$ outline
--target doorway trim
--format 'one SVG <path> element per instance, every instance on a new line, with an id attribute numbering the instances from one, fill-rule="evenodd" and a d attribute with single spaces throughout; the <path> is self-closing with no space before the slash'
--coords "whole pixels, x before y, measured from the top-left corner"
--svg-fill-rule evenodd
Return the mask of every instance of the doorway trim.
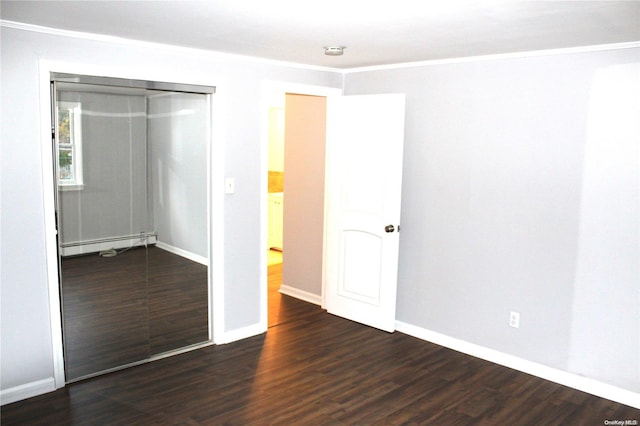
<path id="1" fill-rule="evenodd" d="M 208 270 L 209 316 L 210 340 L 199 347 L 217 343 L 224 333 L 224 195 L 222 185 L 214 184 L 223 182 L 224 170 L 224 155 L 213 155 L 214 147 L 216 152 L 222 151 L 224 146 L 224 132 L 217 119 L 224 110 L 224 90 L 220 90 L 220 80 L 209 75 L 192 73 L 187 75 L 171 73 L 160 69 L 139 71 L 131 68 L 53 61 L 41 59 L 39 63 L 39 109 L 40 143 L 42 170 L 42 191 L 44 211 L 44 234 L 49 305 L 49 312 L 53 368 L 53 379 L 55 390 L 65 386 L 64 352 L 63 344 L 56 222 L 55 217 L 55 190 L 52 140 L 51 77 L 52 73 L 58 73 L 165 82 L 216 87 L 216 94 L 210 97 L 210 124 L 207 144 L 208 168 L 207 192 L 209 196 L 208 213 L 209 266 Z M 216 239 L 211 235 L 216 230 Z"/>
<path id="2" fill-rule="evenodd" d="M 267 206 L 268 196 L 268 166 L 269 144 L 269 109 L 281 96 L 283 104 L 286 93 L 305 95 L 329 97 L 334 96 L 342 96 L 343 88 L 302 84 L 283 81 L 267 80 L 262 82 L 260 101 L 260 177 L 260 237 L 259 241 L 260 247 L 260 298 L 259 327 L 263 333 L 268 330 L 268 279 L 267 268 L 268 262 L 266 249 L 268 238 L 268 210 Z M 323 268 L 321 304 L 324 308 L 324 257 L 325 253 L 323 248 Z M 325 202 L 325 209 L 323 213 L 326 224 L 327 207 Z M 323 229 L 323 247 L 326 240 L 326 233 Z M 325 162 L 325 175 L 329 164 Z"/>

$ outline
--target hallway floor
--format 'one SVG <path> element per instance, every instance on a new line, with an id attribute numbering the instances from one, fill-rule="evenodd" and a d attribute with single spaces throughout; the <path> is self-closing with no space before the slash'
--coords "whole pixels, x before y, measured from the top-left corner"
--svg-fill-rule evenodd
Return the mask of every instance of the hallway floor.
<path id="1" fill-rule="evenodd" d="M 282 253 L 277 251 L 269 250 L 268 283 L 268 326 L 269 328 L 293 321 L 304 315 L 308 310 L 299 301 L 292 297 L 280 293 L 279 290 L 282 283 L 282 274 L 283 270 Z"/>
<path id="2" fill-rule="evenodd" d="M 283 253 L 279 251 L 272 250 L 268 250 L 268 264 L 269 266 L 277 264 L 282 263 L 283 259 Z"/>

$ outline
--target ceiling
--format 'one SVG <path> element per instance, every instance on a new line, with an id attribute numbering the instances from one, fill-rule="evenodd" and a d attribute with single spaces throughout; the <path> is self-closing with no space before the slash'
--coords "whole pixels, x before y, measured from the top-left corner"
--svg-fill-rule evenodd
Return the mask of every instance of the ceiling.
<path id="1" fill-rule="evenodd" d="M 1 0 L 0 15 L 3 20 L 61 29 L 122 37 L 129 39 L 161 43 L 332 68 L 348 68 L 473 56 L 640 41 L 640 1 L 597 1 L 415 0 L 219 0 L 197 1 L 13 1 Z M 324 46 L 346 46 L 344 56 L 332 57 L 324 55 Z"/>

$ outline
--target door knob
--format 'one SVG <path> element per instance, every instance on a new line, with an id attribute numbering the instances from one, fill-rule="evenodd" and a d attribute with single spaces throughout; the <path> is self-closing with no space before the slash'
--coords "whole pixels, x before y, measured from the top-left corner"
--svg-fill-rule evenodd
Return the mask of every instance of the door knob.
<path id="1" fill-rule="evenodd" d="M 388 225 L 384 227 L 385 231 L 385 232 L 390 233 L 394 232 L 395 228 L 394 225 Z"/>

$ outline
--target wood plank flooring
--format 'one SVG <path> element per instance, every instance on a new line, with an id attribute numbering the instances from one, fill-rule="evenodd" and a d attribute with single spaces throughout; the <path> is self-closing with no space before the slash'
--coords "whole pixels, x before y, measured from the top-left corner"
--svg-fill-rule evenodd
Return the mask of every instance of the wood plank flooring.
<path id="1" fill-rule="evenodd" d="M 304 316 L 308 310 L 307 304 L 300 304 L 298 300 L 289 296 L 280 294 L 279 291 L 282 280 L 282 264 L 275 264 L 268 267 L 268 281 L 269 285 L 268 292 L 268 326 L 271 327 L 278 325 L 284 324 Z"/>
<path id="2" fill-rule="evenodd" d="M 284 295 L 279 292 L 282 282 L 283 265 L 282 262 L 282 253 L 269 250 L 268 278 L 268 326 L 271 327 L 293 321 L 304 316 L 308 310 L 307 304 L 300 304 L 298 300 L 292 297 Z"/>
<path id="3" fill-rule="evenodd" d="M 96 254 L 64 258 L 61 265 L 63 281 L 62 292 L 64 315 L 65 358 L 67 379 L 70 380 L 107 369 L 146 359 L 153 355 L 208 340 L 207 267 L 155 247 L 131 249 L 115 257 L 103 258 Z"/>
<path id="4" fill-rule="evenodd" d="M 376 425 L 410 424 L 435 425 L 603 425 L 605 420 L 640 420 L 640 410 L 600 398 L 456 352 L 397 332 L 390 334 L 330 315 L 318 307 L 274 292 L 270 297 L 280 298 L 277 318 L 266 334 L 226 345 L 212 346 L 73 384 L 54 392 L 1 407 L 2 425 L 114 424 L 257 425 L 273 424 L 294 425 L 339 425 L 343 424 Z"/>

